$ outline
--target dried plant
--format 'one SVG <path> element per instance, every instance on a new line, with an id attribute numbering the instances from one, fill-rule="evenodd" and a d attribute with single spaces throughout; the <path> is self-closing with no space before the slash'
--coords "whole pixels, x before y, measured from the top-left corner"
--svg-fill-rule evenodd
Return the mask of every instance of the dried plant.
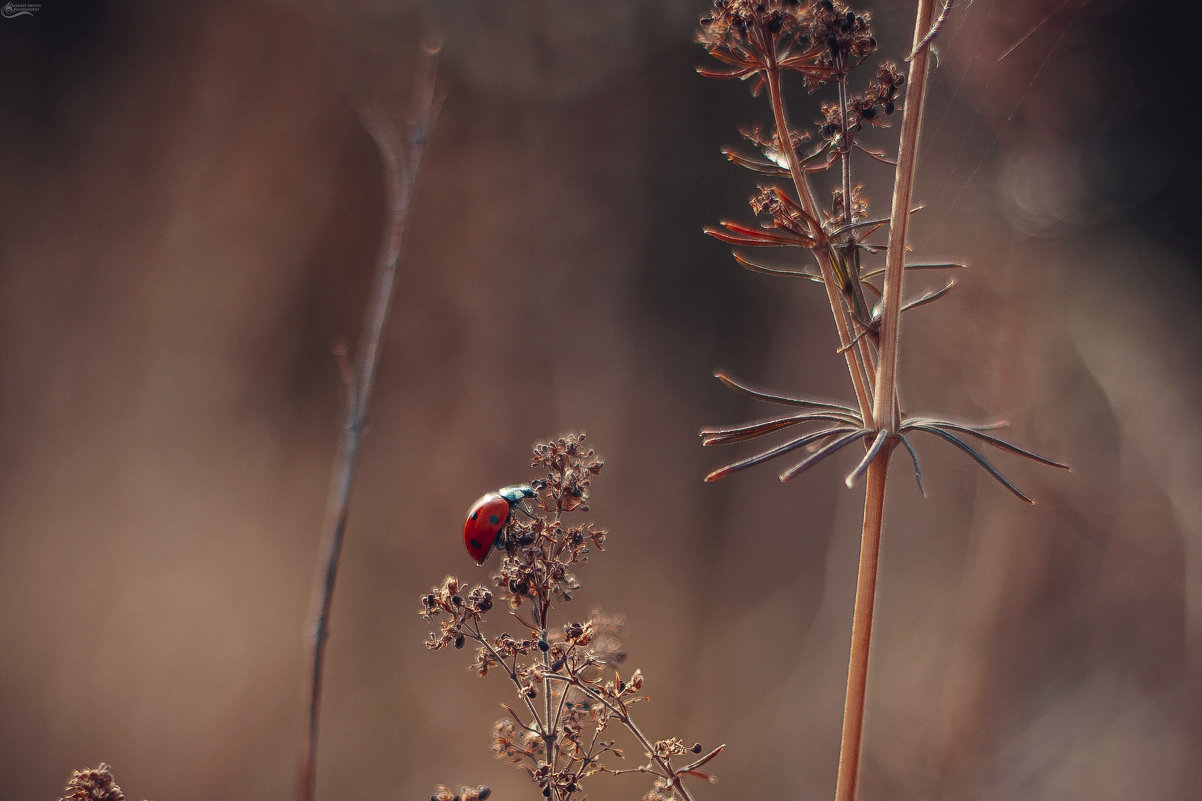
<path id="1" fill-rule="evenodd" d="M 125 801 L 126 796 L 116 782 L 111 771 L 111 766 L 101 762 L 98 767 L 75 771 L 64 789 L 64 794 L 58 801 Z"/>
<path id="2" fill-rule="evenodd" d="M 319 726 L 326 646 L 329 635 L 329 621 L 360 446 L 378 366 L 404 240 L 425 145 L 443 101 L 435 89 L 437 46 L 426 50 L 414 94 L 411 116 L 402 132 L 390 115 L 377 106 L 366 107 L 361 114 L 383 161 L 388 202 L 387 227 L 374 273 L 357 352 L 353 364 L 342 347 L 338 351 L 344 394 L 343 424 L 334 463 L 323 531 L 324 568 L 315 595 L 312 660 L 308 691 L 308 711 L 299 765 L 297 801 L 311 801 L 315 798 Z"/>
<path id="3" fill-rule="evenodd" d="M 452 575 L 421 598 L 421 616 L 439 620 L 439 630 L 426 641 L 429 649 L 463 648 L 470 640 L 476 647 L 472 668 L 481 676 L 499 672 L 508 677 L 516 692 L 516 704 L 501 704 L 507 714 L 493 726 L 493 750 L 497 757 L 525 770 L 544 797 L 562 801 L 585 797 L 585 780 L 597 774 L 641 773 L 652 777 L 652 787 L 644 797 L 650 801 L 692 801 L 683 781 L 687 775 L 713 781 L 701 768 L 722 750 L 723 745 L 704 753 L 702 746 L 673 738 L 651 741 L 635 722 L 631 708 L 646 699 L 643 673 L 637 669 L 623 676 L 618 667 L 627 657 L 621 645 L 622 618 L 597 612 L 553 623 L 553 613 L 573 598 L 580 586 L 575 572 L 587 564 L 592 553 L 604 551 L 608 533 L 588 521 L 570 522 L 564 516 L 586 512 L 591 481 L 604 464 L 580 434 L 566 436 L 535 446 L 530 465 L 544 474 L 530 484 L 536 494 L 525 517 L 514 515 L 506 529 L 505 553 L 488 586 L 469 586 Z M 617 767 L 625 752 L 613 735 L 623 728 L 646 757 L 637 767 Z M 454 801 L 449 788 L 439 787 L 431 801 Z M 476 801 L 462 794 L 456 796 L 462 801 Z"/>
<path id="4" fill-rule="evenodd" d="M 873 607 L 887 470 L 892 453 L 900 444 L 910 457 L 919 489 L 924 492 L 918 454 L 910 438 L 917 433 L 926 433 L 959 449 L 1020 500 L 1032 503 L 978 448 L 984 444 L 1052 467 L 1063 465 L 1002 440 L 991 433 L 1003 424 L 972 425 L 939 418 L 908 416 L 899 405 L 896 380 L 901 313 L 943 298 L 954 282 L 903 303 L 901 282 L 905 271 L 954 269 L 955 263 L 905 263 L 906 243 L 930 46 L 950 11 L 950 1 L 936 20 L 933 0 L 919 0 L 908 78 L 890 61 L 879 66 L 858 95 L 848 77 L 878 50 L 869 14 L 856 12 L 839 0 L 754 2 L 750 0 L 717 0 L 701 18 L 698 40 L 719 65 L 699 70 L 709 78 L 748 80 L 753 96 L 768 95 L 774 126 L 766 133 L 757 128 L 742 132 L 757 153 L 724 152 L 732 163 L 785 182 L 763 185 L 750 201 L 759 225 L 725 221 L 706 232 L 727 244 L 745 248 L 800 248 L 809 251 L 816 266 L 762 264 L 736 251 L 736 262 L 755 272 L 819 282 L 826 291 L 856 401 L 847 404 L 807 398 L 751 386 L 720 372 L 715 375 L 729 387 L 751 397 L 790 408 L 788 413 L 747 423 L 702 429 L 703 445 L 735 443 L 793 429 L 788 439 L 710 472 L 708 481 L 799 451 L 804 455 L 778 474 L 786 482 L 844 448 L 860 442 L 864 453 L 846 477 L 847 486 L 866 475 L 865 506 L 836 800 L 854 799 L 858 771 Z M 856 154 L 896 164 L 891 216 L 873 218 L 852 170 Z M 781 83 L 786 73 L 795 73 L 810 92 L 830 88 L 835 98 L 821 104 L 814 131 L 802 131 L 789 123 Z M 865 148 L 858 139 L 865 126 L 883 126 L 899 107 L 902 86 L 906 91 L 897 161 Z M 837 174 L 829 208 L 820 208 L 812 181 L 829 170 Z M 869 265 L 884 253 L 884 267 Z M 872 238 L 887 229 L 886 242 Z"/>

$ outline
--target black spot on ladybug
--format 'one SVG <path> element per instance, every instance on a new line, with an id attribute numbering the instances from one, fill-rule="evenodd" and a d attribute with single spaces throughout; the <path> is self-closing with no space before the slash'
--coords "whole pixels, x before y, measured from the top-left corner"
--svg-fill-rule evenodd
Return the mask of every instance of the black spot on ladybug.
<path id="1" fill-rule="evenodd" d="M 469 519 L 473 520 L 477 520 L 478 512 L 474 511 L 471 514 Z"/>
<path id="2" fill-rule="evenodd" d="M 473 538 L 469 540 L 469 544 L 474 548 L 480 548 L 481 544 L 478 540 Z"/>
<path id="3" fill-rule="evenodd" d="M 500 523 L 500 518 L 496 514 L 492 514 L 489 518 L 489 522 L 494 525 Z"/>

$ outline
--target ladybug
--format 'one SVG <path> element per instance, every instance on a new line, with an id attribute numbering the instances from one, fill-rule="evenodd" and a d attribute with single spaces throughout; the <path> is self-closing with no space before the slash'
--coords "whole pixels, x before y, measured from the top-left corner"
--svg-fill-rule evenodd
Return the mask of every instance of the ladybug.
<path id="1" fill-rule="evenodd" d="M 469 555 L 481 566 L 487 558 L 494 545 L 504 547 L 504 532 L 511 518 L 514 507 L 526 511 L 522 504 L 526 499 L 536 497 L 536 492 L 531 485 L 515 485 L 502 488 L 484 495 L 471 506 L 464 527 L 464 542 Z"/>

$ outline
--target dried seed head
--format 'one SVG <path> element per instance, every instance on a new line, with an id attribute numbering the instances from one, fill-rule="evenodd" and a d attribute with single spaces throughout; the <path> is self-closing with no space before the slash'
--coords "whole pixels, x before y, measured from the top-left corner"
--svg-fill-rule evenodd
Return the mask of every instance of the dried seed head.
<path id="1" fill-rule="evenodd" d="M 869 206 L 867 201 L 862 195 L 862 185 L 854 185 L 852 189 L 852 220 L 857 221 L 867 218 Z M 834 223 L 843 223 L 846 219 L 845 214 L 846 212 L 842 188 L 835 188 L 832 193 L 832 212 L 829 220 Z"/>
<path id="2" fill-rule="evenodd" d="M 111 766 L 101 762 L 98 767 L 74 771 L 66 786 L 60 801 L 124 801 L 125 795 L 116 783 L 111 771 Z"/>

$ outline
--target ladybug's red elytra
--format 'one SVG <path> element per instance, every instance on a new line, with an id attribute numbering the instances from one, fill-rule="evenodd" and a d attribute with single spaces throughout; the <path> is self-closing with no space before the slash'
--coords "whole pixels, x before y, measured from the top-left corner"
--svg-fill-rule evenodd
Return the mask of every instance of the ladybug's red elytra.
<path id="1" fill-rule="evenodd" d="M 528 498 L 536 497 L 536 492 L 531 485 L 513 485 L 485 494 L 471 506 L 466 519 L 464 529 L 464 542 L 469 555 L 479 564 L 483 565 L 494 545 L 502 548 L 504 541 L 504 532 L 510 521 L 514 507 L 521 508 L 522 502 Z"/>

